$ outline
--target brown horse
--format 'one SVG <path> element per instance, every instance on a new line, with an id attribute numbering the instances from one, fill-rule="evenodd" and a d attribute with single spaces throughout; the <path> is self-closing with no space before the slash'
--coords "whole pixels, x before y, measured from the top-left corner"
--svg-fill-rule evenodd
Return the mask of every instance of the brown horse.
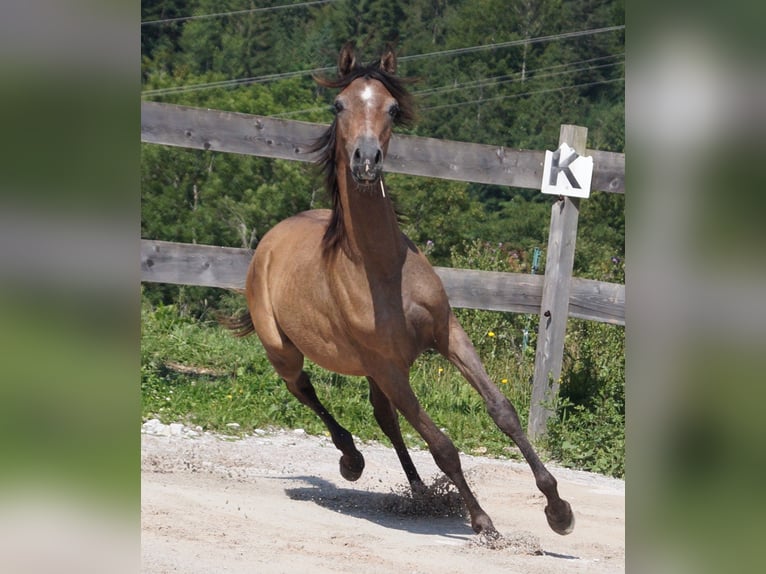
<path id="1" fill-rule="evenodd" d="M 228 324 L 240 336 L 256 331 L 274 368 L 298 400 L 315 411 L 328 428 L 335 446 L 341 451 L 340 473 L 350 481 L 360 478 L 365 462 L 349 434 L 321 404 L 304 368 L 304 356 L 330 371 L 367 378 L 375 419 L 391 441 L 413 489 L 423 485 L 402 439 L 397 413 L 401 413 L 426 441 L 438 467 L 455 483 L 469 511 L 474 532 L 496 533 L 492 522 L 474 496 L 464 478 L 457 449 L 421 407 L 409 383 L 409 368 L 424 350 L 433 348 L 446 357 L 481 395 L 493 420 L 518 446 L 532 469 L 538 487 L 547 498 L 545 513 L 550 527 L 561 535 L 572 531 L 574 520 L 570 505 L 558 496 L 556 480 L 543 465 L 523 431 L 514 407 L 490 380 L 472 344 L 452 312 L 443 285 L 426 258 L 400 230 L 396 214 L 383 183 L 382 170 L 393 126 L 413 120 L 413 101 L 396 75 L 396 57 L 390 49 L 373 65 L 357 65 L 352 43 L 345 45 L 340 54 L 337 80 L 316 79 L 321 85 L 341 90 L 334 102 L 335 119 L 313 150 L 320 153 L 334 209 L 306 211 L 281 222 L 266 234 L 257 247 L 247 275 L 246 291 L 249 313 Z"/>

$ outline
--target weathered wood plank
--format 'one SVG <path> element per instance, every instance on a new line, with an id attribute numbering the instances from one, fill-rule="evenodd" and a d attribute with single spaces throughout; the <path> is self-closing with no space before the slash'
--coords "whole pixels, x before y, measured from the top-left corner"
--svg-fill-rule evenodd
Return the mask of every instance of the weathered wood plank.
<path id="1" fill-rule="evenodd" d="M 246 273 L 252 256 L 251 250 L 204 245 L 196 245 L 143 239 L 141 243 L 141 281 L 155 282 L 234 289 L 244 289 Z"/>
<path id="2" fill-rule="evenodd" d="M 625 285 L 573 277 L 571 281 L 569 296 L 569 317 L 596 321 L 618 325 L 625 325 Z"/>
<path id="3" fill-rule="evenodd" d="M 507 312 L 535 314 L 539 312 L 542 290 L 542 276 L 439 267 L 435 267 L 436 273 L 440 276 L 452 307 L 478 309 Z"/>
<path id="4" fill-rule="evenodd" d="M 308 152 L 308 147 L 327 129 L 324 125 L 231 112 L 196 108 L 153 102 L 142 102 L 141 140 L 148 143 L 301 161 L 315 161 L 316 155 Z M 541 184 L 544 152 L 513 149 L 495 146 L 402 135 L 395 135 L 391 141 L 386 161 L 386 170 L 390 172 L 506 186 L 539 189 Z M 624 154 L 588 150 L 594 158 L 593 188 L 600 191 L 624 192 Z"/>
<path id="5" fill-rule="evenodd" d="M 385 162 L 385 169 L 392 172 L 454 180 L 515 187 L 539 189 L 541 184 L 544 152 L 520 150 L 501 147 L 420 137 L 395 135 L 392 139 Z"/>
<path id="6" fill-rule="evenodd" d="M 252 254 L 252 250 L 148 240 L 141 240 L 141 281 L 215 287 L 238 290 L 244 288 L 245 277 Z M 543 276 L 436 267 L 435 271 L 441 278 L 453 307 L 479 309 L 506 312 L 538 314 L 542 300 Z M 623 285 L 573 278 L 570 302 L 570 315 L 574 317 L 623 325 L 625 321 L 625 289 Z"/>
<path id="7" fill-rule="evenodd" d="M 593 157 L 594 168 L 591 186 L 592 190 L 602 191 L 616 193 L 625 193 L 625 154 L 598 150 L 587 150 L 585 155 Z"/>
<path id="8" fill-rule="evenodd" d="M 552 399 L 558 396 L 563 359 L 564 341 L 569 310 L 570 291 L 579 214 L 579 198 L 561 197 L 552 207 L 538 334 L 533 384 L 528 427 L 528 434 L 533 440 L 545 434 L 548 420 L 555 412 L 548 406 Z M 580 155 L 586 152 L 587 128 L 570 125 L 561 125 L 559 144 L 566 143 Z"/>
<path id="9" fill-rule="evenodd" d="M 321 135 L 327 127 L 318 124 L 270 118 L 232 112 L 196 108 L 152 102 L 142 102 L 141 139 L 145 142 L 173 146 L 302 161 L 313 161 L 316 156 L 308 153 L 307 147 Z"/>

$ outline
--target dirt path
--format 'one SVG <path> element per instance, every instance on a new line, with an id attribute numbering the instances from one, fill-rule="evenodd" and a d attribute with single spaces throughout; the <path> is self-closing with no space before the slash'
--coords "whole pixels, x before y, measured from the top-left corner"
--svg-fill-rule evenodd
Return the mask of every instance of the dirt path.
<path id="1" fill-rule="evenodd" d="M 471 572 L 540 574 L 575 573 L 599 574 L 624 572 L 624 482 L 586 473 L 551 467 L 559 482 L 560 494 L 571 502 L 576 516 L 575 532 L 563 538 L 549 530 L 543 513 L 544 499 L 535 488 L 531 473 L 525 464 L 462 455 L 466 477 L 504 539 L 502 549 L 479 545 L 466 520 L 458 516 L 414 516 L 404 476 L 393 450 L 377 444 L 360 444 L 367 464 L 363 475 L 356 483 L 346 482 L 338 473 L 338 454 L 329 439 L 308 436 L 299 432 L 277 432 L 235 440 L 209 434 L 191 435 L 179 426 L 146 425 L 142 440 L 142 571 L 146 573 L 303 573 L 431 573 L 446 574 Z M 441 475 L 427 451 L 414 451 L 413 459 L 426 483 Z M 454 494 L 438 498 L 433 515 L 453 510 Z"/>

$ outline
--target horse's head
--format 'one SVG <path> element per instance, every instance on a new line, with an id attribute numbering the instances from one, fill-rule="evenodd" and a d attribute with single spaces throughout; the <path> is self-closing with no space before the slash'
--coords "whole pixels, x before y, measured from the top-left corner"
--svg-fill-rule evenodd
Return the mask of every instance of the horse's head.
<path id="1" fill-rule="evenodd" d="M 349 43 L 344 46 L 340 53 L 338 66 L 339 78 L 334 84 L 342 89 L 334 101 L 336 157 L 348 166 L 353 178 L 358 184 L 369 185 L 377 183 L 381 177 L 384 161 L 394 124 L 411 121 L 412 117 L 412 106 L 411 99 L 399 80 L 394 76 L 397 64 L 394 52 L 389 47 L 377 62 L 364 66 L 357 66 L 353 45 Z"/>

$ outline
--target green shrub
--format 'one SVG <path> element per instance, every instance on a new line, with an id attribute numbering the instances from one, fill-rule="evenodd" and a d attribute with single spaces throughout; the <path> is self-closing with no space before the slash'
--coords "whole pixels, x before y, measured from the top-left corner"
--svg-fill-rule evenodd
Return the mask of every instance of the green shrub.
<path id="1" fill-rule="evenodd" d="M 557 409 L 557 416 L 549 421 L 545 447 L 551 455 L 564 465 L 618 477 L 624 477 L 625 439 L 625 396 L 624 327 L 570 319 L 565 351 L 565 358 Z"/>

